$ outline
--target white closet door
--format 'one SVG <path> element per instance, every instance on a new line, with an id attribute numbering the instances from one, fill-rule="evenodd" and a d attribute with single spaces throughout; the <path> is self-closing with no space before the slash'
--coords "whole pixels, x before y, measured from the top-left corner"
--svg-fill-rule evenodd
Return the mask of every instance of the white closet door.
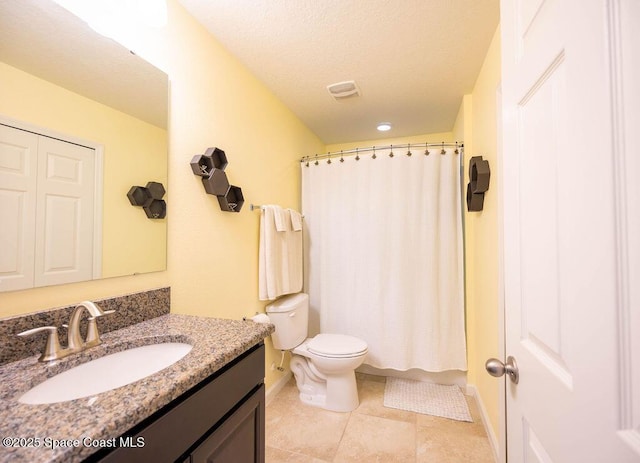
<path id="1" fill-rule="evenodd" d="M 83 281 L 92 279 L 93 264 L 95 166 L 95 150 L 47 137 L 40 137 L 38 147 L 38 195 L 36 215 L 36 239 L 35 286 L 42 286 Z"/>
<path id="2" fill-rule="evenodd" d="M 0 291 L 16 290 L 34 287 L 34 252 L 36 193 L 37 150 L 38 136 L 32 133 L 0 125 L 0 217 L 2 221 L 0 228 Z"/>

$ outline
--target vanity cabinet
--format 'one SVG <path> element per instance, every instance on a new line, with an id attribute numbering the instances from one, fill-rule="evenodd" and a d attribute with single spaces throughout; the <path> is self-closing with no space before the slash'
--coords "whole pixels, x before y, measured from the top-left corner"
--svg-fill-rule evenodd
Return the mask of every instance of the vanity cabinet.
<path id="1" fill-rule="evenodd" d="M 137 447 L 120 447 L 106 454 L 100 451 L 86 460 L 108 463 L 147 462 L 238 463 L 265 463 L 265 425 L 264 344 L 260 343 L 196 386 L 117 439 L 119 444 L 122 439 L 134 445 L 143 444 Z"/>

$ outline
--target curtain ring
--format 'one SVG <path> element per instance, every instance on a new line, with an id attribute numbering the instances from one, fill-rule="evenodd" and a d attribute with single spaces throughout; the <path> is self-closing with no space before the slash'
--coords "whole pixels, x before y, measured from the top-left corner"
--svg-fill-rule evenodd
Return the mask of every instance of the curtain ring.
<path id="1" fill-rule="evenodd" d="M 390 150 L 389 157 L 393 158 L 394 156 L 392 149 L 393 151 L 393 145 L 390 145 Z"/>
<path id="2" fill-rule="evenodd" d="M 372 159 L 376 159 L 377 157 L 375 153 L 375 146 L 373 146 L 373 152 Z"/>
<path id="3" fill-rule="evenodd" d="M 357 162 L 360 158 L 359 155 L 358 148 L 356 148 L 356 156 L 355 158 Z"/>
<path id="4" fill-rule="evenodd" d="M 340 161 L 341 163 L 344 162 L 343 153 L 341 149 L 341 154 Z"/>
<path id="5" fill-rule="evenodd" d="M 410 156 L 408 157 L 412 156 L 412 154 L 410 150 L 410 143 L 408 143 L 408 149 L 407 156 Z"/>
<path id="6" fill-rule="evenodd" d="M 454 152 L 455 154 L 459 154 L 458 143 L 457 141 L 456 144 L 456 148 Z"/>
<path id="7" fill-rule="evenodd" d="M 330 159 L 331 154 L 330 152 L 326 153 L 328 154 L 327 164 L 331 164 L 331 157 Z"/>
<path id="8" fill-rule="evenodd" d="M 318 158 L 318 154 L 315 155 L 316 159 L 314 163 L 314 165 L 317 165 L 315 166 L 319 165 L 318 159 L 316 158 Z"/>
<path id="9" fill-rule="evenodd" d="M 442 146 L 441 153 L 439 154 L 444 155 L 446 154 L 446 152 L 444 148 L 444 142 L 442 142 Z"/>
<path id="10" fill-rule="evenodd" d="M 426 148 L 424 153 L 427 157 L 430 153 L 428 149 L 428 142 L 425 142 L 425 148 Z"/>

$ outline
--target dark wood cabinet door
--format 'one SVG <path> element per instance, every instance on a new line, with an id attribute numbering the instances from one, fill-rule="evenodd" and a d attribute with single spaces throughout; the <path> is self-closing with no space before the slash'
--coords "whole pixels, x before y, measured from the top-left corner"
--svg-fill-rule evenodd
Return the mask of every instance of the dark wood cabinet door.
<path id="1" fill-rule="evenodd" d="M 191 456 L 191 463 L 265 463 L 265 447 L 264 443 L 265 435 L 265 387 L 263 385 L 252 395 L 231 415 L 227 418 L 221 426 L 194 450 Z"/>

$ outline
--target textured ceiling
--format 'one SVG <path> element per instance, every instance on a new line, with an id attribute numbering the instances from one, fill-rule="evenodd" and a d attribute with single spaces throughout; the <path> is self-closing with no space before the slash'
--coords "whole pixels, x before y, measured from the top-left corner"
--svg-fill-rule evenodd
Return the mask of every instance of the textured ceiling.
<path id="1" fill-rule="evenodd" d="M 471 92 L 492 37 L 499 22 L 499 0 L 179 0 L 181 4 L 262 81 L 326 144 L 448 131 L 452 129 L 463 95 Z M 336 101 L 326 91 L 327 84 L 354 79 L 361 89 L 361 97 Z M 393 123 L 393 131 L 382 134 L 374 128 L 382 120 Z"/>

